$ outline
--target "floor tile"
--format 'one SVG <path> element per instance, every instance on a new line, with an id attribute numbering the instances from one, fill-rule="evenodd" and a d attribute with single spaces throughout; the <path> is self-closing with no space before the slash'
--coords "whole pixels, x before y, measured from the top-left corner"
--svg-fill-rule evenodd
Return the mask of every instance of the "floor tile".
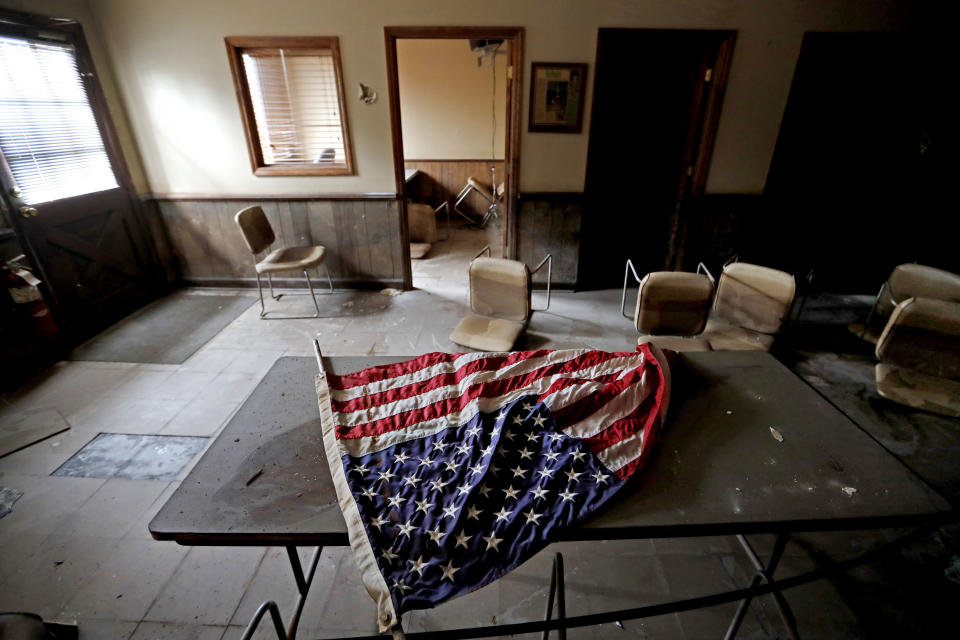
<path id="1" fill-rule="evenodd" d="M 145 621 L 140 623 L 129 640 L 220 640 L 224 635 L 225 627 L 221 626 L 159 623 Z"/>
<path id="2" fill-rule="evenodd" d="M 241 403 L 235 400 L 225 400 L 205 394 L 201 394 L 184 407 L 159 433 L 167 435 L 214 436 L 227 420 L 239 407 Z"/>
<path id="3" fill-rule="evenodd" d="M 78 640 L 129 640 L 138 624 L 137 622 L 112 621 L 81 618 L 77 618 L 78 634 Z"/>
<path id="4" fill-rule="evenodd" d="M 89 577 L 98 571 L 117 543 L 114 539 L 53 535 L 46 538 L 33 555 L 19 563 L 17 568 L 8 575 L 0 585 L 0 610 L 15 611 L 29 611 L 48 619 L 54 618 L 75 595 L 83 588 Z"/>
<path id="5" fill-rule="evenodd" d="M 146 480 L 173 480 L 189 462 L 195 458 L 208 444 L 208 439 L 203 437 L 185 436 L 118 434 L 99 434 L 55 472 L 56 476 L 114 478 L 122 478 Z"/>
<path id="6" fill-rule="evenodd" d="M 176 545 L 166 545 L 144 540 L 127 539 L 116 543 L 97 571 L 60 611 L 58 617 L 86 617 L 96 619 L 122 621 L 141 621 L 160 591 L 172 575 L 188 552 L 188 548 Z"/>
<path id="7" fill-rule="evenodd" d="M 86 501 L 76 511 L 65 518 L 59 526 L 59 532 L 65 535 L 91 536 L 116 538 L 123 537 L 135 522 L 139 516 L 143 514 L 166 487 L 167 483 L 162 481 L 138 480 L 116 478 L 108 480 Z"/>
<path id="8" fill-rule="evenodd" d="M 0 480 L 4 485 L 25 492 L 16 504 L 14 510 L 0 521 L 0 533 L 5 534 L 23 533 L 33 535 L 46 535 L 58 532 L 60 524 L 105 483 L 103 479 L 87 478 L 45 477 L 8 474 L 0 474 Z"/>
<path id="9" fill-rule="evenodd" d="M 235 547 L 231 548 L 213 547 L 192 547 L 145 617 L 148 621 L 174 622 L 192 624 L 225 625 L 229 623 L 266 551 L 260 548 Z"/>

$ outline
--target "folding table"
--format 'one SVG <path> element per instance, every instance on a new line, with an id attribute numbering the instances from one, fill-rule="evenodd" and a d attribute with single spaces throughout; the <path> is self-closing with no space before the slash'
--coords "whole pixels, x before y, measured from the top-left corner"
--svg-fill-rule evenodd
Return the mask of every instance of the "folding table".
<path id="1" fill-rule="evenodd" d="M 918 526 L 917 530 L 889 546 L 896 549 L 956 517 L 947 501 L 843 414 L 768 353 L 755 351 L 719 351 L 681 354 L 673 369 L 673 397 L 665 430 L 645 469 L 601 513 L 564 533 L 563 540 L 573 541 L 735 535 L 758 570 L 751 583 L 737 590 L 674 602 L 650 604 L 631 609 L 570 617 L 563 610 L 562 558 L 555 566 L 546 620 L 480 628 L 408 634 L 413 637 L 465 638 L 559 630 L 573 627 L 657 615 L 737 601 L 741 603 L 726 637 L 734 637 L 753 596 L 772 592 L 789 631 L 795 634 L 792 616 L 781 591 L 879 557 L 881 549 L 823 570 L 775 581 L 774 572 L 791 532 Z M 349 545 L 325 456 L 314 384 L 318 369 L 315 358 L 280 358 L 148 526 L 154 538 L 186 545 L 285 546 L 300 595 L 286 632 L 280 625 L 276 605 L 266 602 L 256 614 L 256 622 L 269 610 L 280 635 L 293 639 L 322 547 Z M 406 359 L 401 357 L 325 357 L 325 369 L 339 374 Z M 744 534 L 775 534 L 776 540 L 770 559 L 764 563 L 747 543 Z M 296 553 L 299 546 L 317 547 L 305 572 Z M 554 598 L 558 600 L 559 618 L 550 620 Z"/>

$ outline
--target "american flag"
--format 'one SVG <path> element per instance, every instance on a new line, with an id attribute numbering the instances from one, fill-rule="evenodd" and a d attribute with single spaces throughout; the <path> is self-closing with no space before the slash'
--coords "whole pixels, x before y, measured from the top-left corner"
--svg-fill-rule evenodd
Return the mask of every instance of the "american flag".
<path id="1" fill-rule="evenodd" d="M 376 602 L 382 632 L 398 624 L 401 612 L 430 607 L 493 581 L 524 562 L 554 539 L 557 531 L 581 521 L 607 501 L 643 463 L 664 420 L 670 392 L 669 371 L 663 353 L 647 343 L 631 353 L 578 350 L 456 354 L 430 353 L 401 363 L 374 367 L 350 375 L 319 375 L 318 390 L 327 455 L 354 551 L 366 588 Z"/>

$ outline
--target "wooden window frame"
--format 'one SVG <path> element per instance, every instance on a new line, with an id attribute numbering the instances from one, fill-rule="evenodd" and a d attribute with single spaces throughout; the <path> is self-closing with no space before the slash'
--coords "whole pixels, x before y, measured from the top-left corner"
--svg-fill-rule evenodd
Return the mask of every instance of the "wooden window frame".
<path id="1" fill-rule="evenodd" d="M 303 37 L 236 36 L 224 38 L 244 128 L 244 132 L 253 173 L 257 176 L 351 176 L 355 174 L 352 156 L 340 55 L 338 37 L 314 36 Z M 345 166 L 335 167 L 320 163 L 305 163 L 267 165 L 264 161 L 252 100 L 243 65 L 242 56 L 245 51 L 258 49 L 328 49 L 332 54 L 344 147 Z"/>

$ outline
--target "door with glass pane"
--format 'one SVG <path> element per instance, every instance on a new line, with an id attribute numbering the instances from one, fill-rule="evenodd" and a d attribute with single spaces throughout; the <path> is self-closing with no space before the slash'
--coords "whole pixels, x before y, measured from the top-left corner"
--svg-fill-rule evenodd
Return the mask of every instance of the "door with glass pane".
<path id="1" fill-rule="evenodd" d="M 40 271 L 60 323 L 79 337 L 103 327 L 156 297 L 154 261 L 147 234 L 134 205 L 134 194 L 109 120 L 79 25 L 58 26 L 56 31 L 0 26 L 0 177 L 14 225 Z"/>

